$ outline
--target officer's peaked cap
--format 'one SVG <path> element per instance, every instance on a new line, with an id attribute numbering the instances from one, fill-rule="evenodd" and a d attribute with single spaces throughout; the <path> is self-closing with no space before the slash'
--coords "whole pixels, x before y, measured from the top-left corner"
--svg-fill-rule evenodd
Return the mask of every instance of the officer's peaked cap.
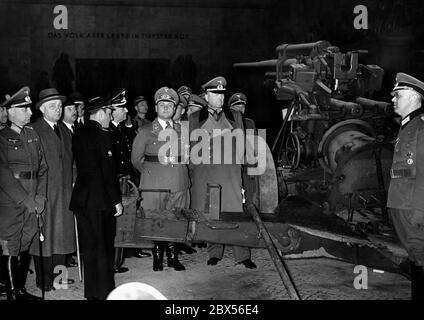
<path id="1" fill-rule="evenodd" d="M 1 107 L 5 107 L 7 109 L 17 107 L 23 107 L 32 103 L 32 102 L 29 95 L 30 91 L 29 87 L 23 87 L 11 96 L 9 95 L 4 96 L 7 99 L 0 104 Z"/>
<path id="2" fill-rule="evenodd" d="M 226 87 L 226 79 L 223 77 L 221 75 L 210 80 L 204 84 L 203 83 L 202 87 L 206 92 L 221 93 L 225 93 Z"/>
<path id="3" fill-rule="evenodd" d="M 424 99 L 424 82 L 421 81 L 407 74 L 403 73 L 398 73 L 396 76 L 396 83 L 391 94 L 394 95 L 395 92 L 401 90 L 413 90 L 420 94 L 422 99 Z"/>
<path id="4" fill-rule="evenodd" d="M 168 101 L 173 102 L 176 106 L 179 102 L 179 98 L 178 94 L 174 89 L 167 87 L 163 87 L 159 89 L 158 89 L 155 94 L 154 96 L 155 102 L 156 104 L 161 101 Z"/>
<path id="5" fill-rule="evenodd" d="M 231 107 L 235 105 L 237 105 L 241 104 L 246 105 L 247 101 L 246 95 L 245 95 L 242 93 L 234 93 L 229 99 L 228 101 L 228 105 Z"/>

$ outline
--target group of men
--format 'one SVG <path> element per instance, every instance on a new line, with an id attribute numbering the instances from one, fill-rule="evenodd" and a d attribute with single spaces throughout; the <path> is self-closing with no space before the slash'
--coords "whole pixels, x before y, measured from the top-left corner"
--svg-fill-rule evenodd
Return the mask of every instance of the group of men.
<path id="1" fill-rule="evenodd" d="M 105 299 L 114 286 L 114 273 L 122 271 L 122 252 L 113 248 L 116 229 L 116 218 L 123 213 L 122 198 L 119 181 L 124 176 L 138 184 L 143 193 L 143 209 L 162 209 L 189 208 L 204 211 L 208 183 L 220 184 L 222 191 L 222 211 L 242 212 L 242 166 L 238 163 L 211 163 L 194 165 L 181 161 L 183 153 L 190 148 L 190 141 L 180 141 L 185 138 L 181 133 L 182 121 L 188 120 L 190 131 L 201 129 L 212 137 L 214 129 L 227 129 L 226 133 L 245 126 L 244 111 L 246 96 L 240 92 L 229 98 L 229 108 L 223 108 L 226 79 L 217 77 L 202 85 L 203 97 L 192 94 L 190 87 L 183 86 L 176 90 L 166 87 L 159 88 L 154 97 L 157 117 L 151 122 L 145 118 L 148 109 L 147 100 L 141 95 L 133 100 L 137 114 L 132 120 L 127 114 L 125 88 L 111 95 L 93 98 L 87 103 L 77 92 L 66 98 L 53 88 L 42 90 L 34 107 L 42 116 L 29 125 L 32 113 L 29 88 L 25 87 L 3 101 L 0 108 L 0 181 L 0 203 L 1 281 L 8 300 L 40 299 L 24 290 L 31 254 L 34 258 L 37 286 L 43 291 L 55 290 L 56 277 L 61 285 L 74 283 L 73 279 L 58 277 L 63 270 L 57 267 L 70 265 L 69 258 L 75 251 L 78 238 L 84 265 L 84 294 L 87 299 Z M 153 243 L 153 271 L 163 270 L 163 256 L 166 251 L 168 266 L 178 271 L 186 269 L 177 258 L 181 250 L 196 252 L 191 247 L 160 241 Z M 174 153 L 162 156 L 159 149 L 167 142 L 159 140 L 159 133 L 165 129 L 174 132 L 180 148 Z M 256 268 L 250 257 L 250 250 L 246 247 L 233 247 L 235 260 L 248 268 Z M 215 265 L 223 258 L 223 245 L 210 244 L 208 265 Z M 137 254 L 141 257 L 151 255 L 140 250 Z M 166 196 L 154 190 L 168 189 Z"/>
<path id="2" fill-rule="evenodd" d="M 143 194 L 143 208 L 165 210 L 177 208 L 189 208 L 204 211 L 208 184 L 218 184 L 222 188 L 221 211 L 243 212 L 242 187 L 249 189 L 242 165 L 236 162 L 208 161 L 196 163 L 182 161 L 187 152 L 197 141 L 187 141 L 182 133 L 185 119 L 191 134 L 195 130 L 203 130 L 211 140 L 209 160 L 214 156 L 214 138 L 225 142 L 225 135 L 234 130 L 254 127 L 254 123 L 243 116 L 247 97 L 241 93 L 234 94 L 228 101 L 228 108 L 223 106 L 226 87 L 226 78 L 216 77 L 202 85 L 203 96 L 194 95 L 188 87 L 183 86 L 177 91 L 167 87 L 160 88 L 154 95 L 157 117 L 151 122 L 145 118 L 148 107 L 146 99 L 141 96 L 135 98 L 134 103 L 137 115 L 134 119 L 127 119 L 125 89 L 110 96 L 92 98 L 87 104 L 76 94 L 67 99 L 52 88 L 41 91 L 35 107 L 43 115 L 29 126 L 32 102 L 26 86 L 0 104 L 0 240 L 1 248 L 0 281 L 8 299 L 41 299 L 25 291 L 25 284 L 30 264 L 30 254 L 34 257 L 37 286 L 45 290 L 52 290 L 56 266 L 68 264 L 67 257 L 75 251 L 75 220 L 78 228 L 81 250 L 83 255 L 85 295 L 87 299 L 105 299 L 114 287 L 115 257 L 114 238 L 116 230 L 116 218 L 123 213 L 123 209 L 119 178 L 125 176 L 137 182 Z M 424 98 L 424 83 L 406 74 L 398 73 L 393 93 L 394 111 L 402 117 L 401 126 L 395 146 L 387 206 L 391 209 L 391 221 L 410 258 L 412 299 L 424 299 L 424 168 L 424 117 L 422 113 L 422 102 Z M 163 256 L 166 251 L 167 265 L 178 271 L 186 269 L 177 258 L 180 250 L 175 243 L 156 241 L 153 250 L 153 271 L 163 270 Z M 248 268 L 256 268 L 250 257 L 250 250 L 246 247 L 232 247 L 235 260 Z M 224 246 L 217 244 L 208 244 L 209 265 L 215 265 L 223 258 Z M 177 140 L 177 148 L 162 152 L 167 141 L 159 137 L 166 131 L 170 137 Z M 63 284 L 74 282 L 65 277 L 58 280 Z"/>

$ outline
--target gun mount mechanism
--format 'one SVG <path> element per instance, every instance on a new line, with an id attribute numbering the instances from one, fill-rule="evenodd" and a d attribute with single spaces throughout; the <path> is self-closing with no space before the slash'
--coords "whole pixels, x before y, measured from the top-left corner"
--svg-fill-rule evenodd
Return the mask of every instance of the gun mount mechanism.
<path id="1" fill-rule="evenodd" d="M 279 132 L 272 145 L 272 149 L 276 162 L 279 179 L 280 196 L 297 195 L 312 199 L 333 212 L 341 206 L 349 208 L 351 213 L 354 208 L 380 208 L 384 219 L 386 214 L 386 193 L 393 150 L 389 141 L 394 135 L 393 110 L 391 104 L 370 99 L 374 93 L 381 89 L 384 70 L 376 65 L 364 65 L 359 62 L 359 57 L 367 51 L 361 50 L 342 53 L 339 48 L 326 41 L 319 41 L 314 43 L 292 44 L 282 44 L 276 48 L 277 59 L 250 63 L 236 63 L 233 67 L 273 67 L 274 71 L 269 70 L 265 75 L 272 83 L 276 99 L 282 102 L 282 122 Z"/>

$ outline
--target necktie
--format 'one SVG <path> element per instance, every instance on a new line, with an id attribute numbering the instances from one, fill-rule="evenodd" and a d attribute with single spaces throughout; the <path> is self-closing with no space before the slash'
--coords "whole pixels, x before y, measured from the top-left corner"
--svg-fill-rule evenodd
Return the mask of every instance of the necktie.
<path id="1" fill-rule="evenodd" d="M 214 113 L 214 117 L 216 121 L 218 121 L 220 117 L 222 109 L 216 109 Z"/>
<path id="2" fill-rule="evenodd" d="M 222 109 L 223 108 L 215 109 L 210 108 L 209 111 L 216 121 L 218 121 L 219 120 Z"/>
<path id="3" fill-rule="evenodd" d="M 71 125 L 72 134 L 73 133 L 75 132 L 75 125 Z"/>
<path id="4" fill-rule="evenodd" d="M 172 129 L 172 127 L 169 121 L 168 122 L 167 120 L 165 129 Z"/>
<path id="5" fill-rule="evenodd" d="M 54 131 L 58 137 L 60 140 L 61 138 L 61 137 L 59 129 L 57 124 L 53 124 L 55 125 L 53 127 Z"/>

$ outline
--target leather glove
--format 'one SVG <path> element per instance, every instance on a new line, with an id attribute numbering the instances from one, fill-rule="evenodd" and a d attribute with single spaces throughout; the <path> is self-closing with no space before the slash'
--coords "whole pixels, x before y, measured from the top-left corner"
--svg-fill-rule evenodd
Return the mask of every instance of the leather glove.
<path id="1" fill-rule="evenodd" d="M 36 195 L 35 197 L 35 201 L 37 204 L 37 211 L 38 213 L 42 213 L 44 211 L 45 207 L 45 203 L 46 199 L 45 197 L 40 195 Z"/>
<path id="2" fill-rule="evenodd" d="M 116 213 L 115 212 L 114 217 L 117 217 L 123 214 L 123 207 L 122 203 L 119 203 L 115 205 Z"/>
<path id="3" fill-rule="evenodd" d="M 38 204 L 37 203 L 33 198 L 29 196 L 23 202 L 23 203 L 27 210 L 31 213 L 36 213 Z"/>

